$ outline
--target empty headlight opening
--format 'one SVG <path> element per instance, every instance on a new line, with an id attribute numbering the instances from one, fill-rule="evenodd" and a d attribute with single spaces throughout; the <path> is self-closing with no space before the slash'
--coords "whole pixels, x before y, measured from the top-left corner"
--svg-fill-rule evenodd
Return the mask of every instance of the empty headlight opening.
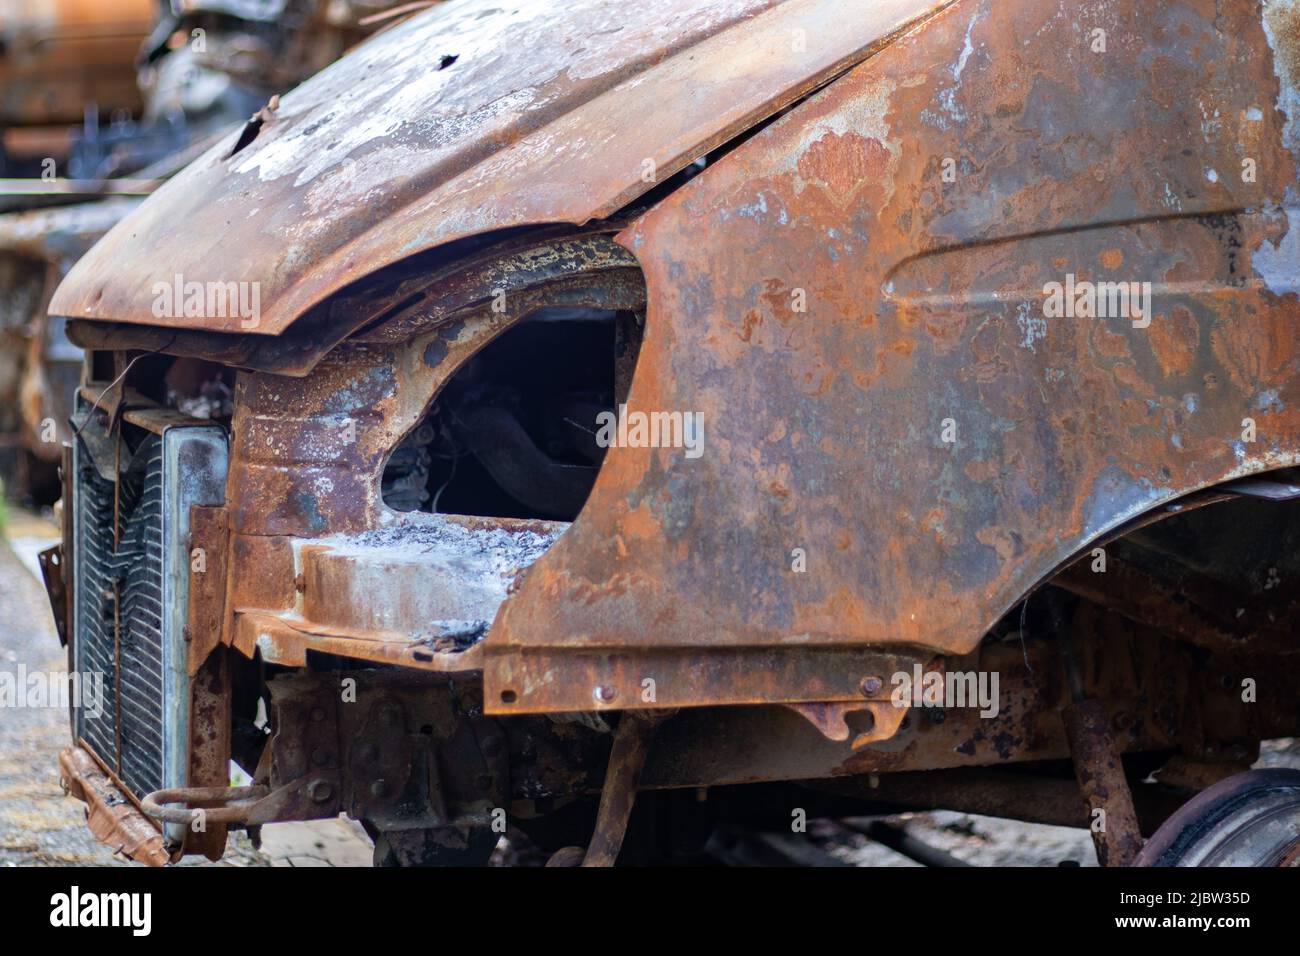
<path id="1" fill-rule="evenodd" d="M 541 308 L 491 342 L 448 381 L 419 425 L 393 450 L 383 475 L 383 499 L 394 510 L 502 517 L 574 520 L 590 492 L 607 450 L 597 442 L 597 416 L 625 401 L 641 339 L 644 316 L 632 311 L 579 308 Z"/>

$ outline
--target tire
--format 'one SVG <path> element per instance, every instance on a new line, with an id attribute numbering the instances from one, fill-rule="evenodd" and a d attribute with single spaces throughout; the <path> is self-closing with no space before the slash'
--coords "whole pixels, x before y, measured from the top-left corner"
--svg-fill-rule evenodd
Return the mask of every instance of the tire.
<path id="1" fill-rule="evenodd" d="M 1176 866 L 1300 866 L 1300 770 L 1270 769 L 1243 772 L 1207 788 L 1174 813 L 1153 835 L 1133 862 L 1135 866 L 1161 867 Z"/>

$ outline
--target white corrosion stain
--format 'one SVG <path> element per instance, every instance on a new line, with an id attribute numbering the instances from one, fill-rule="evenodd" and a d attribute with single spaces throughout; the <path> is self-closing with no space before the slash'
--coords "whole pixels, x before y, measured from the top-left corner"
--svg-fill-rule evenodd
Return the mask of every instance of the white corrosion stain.
<path id="1" fill-rule="evenodd" d="M 390 527 L 354 534 L 317 539 L 316 543 L 329 546 L 334 553 L 345 556 L 358 557 L 374 562 L 405 559 L 425 563 L 441 563 L 480 569 L 480 583 L 504 597 L 508 586 L 520 572 L 530 566 L 548 550 L 567 525 L 561 525 L 553 532 L 520 531 L 495 528 L 474 529 L 437 514 L 408 514 Z"/>
<path id="2" fill-rule="evenodd" d="M 1280 48 L 1278 34 L 1280 29 L 1300 18 L 1300 0 L 1267 0 L 1263 10 L 1263 28 L 1273 54 L 1274 70 L 1279 82 L 1279 93 L 1275 108 L 1286 116 L 1283 134 L 1284 145 L 1300 162 L 1300 78 L 1294 75 L 1295 62 Z M 1286 208 L 1282 212 L 1287 221 L 1287 233 L 1273 245 L 1264 242 L 1253 254 L 1253 268 L 1270 291 L 1279 296 L 1300 291 L 1300 236 L 1294 227 L 1295 217 L 1300 214 L 1300 198 L 1293 182 L 1287 186 Z"/>
<path id="3" fill-rule="evenodd" d="M 443 53 L 468 62 L 495 55 L 512 30 L 537 17 L 538 1 L 484 16 L 470 7 L 439 17 L 418 17 L 357 49 L 351 56 L 326 69 L 283 98 L 269 125 L 298 121 L 281 135 L 257 139 L 233 162 L 232 171 L 238 174 L 254 172 L 264 181 L 294 175 L 294 185 L 299 187 L 338 165 L 369 142 L 398 135 L 403 127 L 414 121 L 437 124 L 441 142 L 456 138 L 457 124 L 477 126 L 484 117 L 476 111 L 474 116 L 438 114 L 439 95 L 458 73 L 454 69 L 438 70 L 430 62 Z M 501 111 L 515 114 L 531 102 L 533 85 L 549 76 L 519 76 L 519 87 L 505 94 Z M 390 174 L 401 175 L 401 166 L 389 165 Z M 492 101 L 480 106 L 492 116 Z"/>
<path id="4" fill-rule="evenodd" d="M 1279 81 L 1279 93 L 1275 108 L 1287 116 L 1284 128 L 1284 143 L 1293 154 L 1300 158 L 1300 89 L 1297 85 L 1298 78 L 1291 73 L 1295 65 L 1279 46 L 1278 30 L 1300 18 L 1300 0 L 1267 0 L 1263 12 L 1263 28 L 1273 54 L 1274 71 Z"/>
<path id="5" fill-rule="evenodd" d="M 1256 397 L 1256 408 L 1261 411 L 1276 413 L 1284 411 L 1286 406 L 1280 397 L 1278 389 L 1270 389 L 1260 392 Z"/>
<path id="6" fill-rule="evenodd" d="M 959 108 L 955 98 L 961 84 L 961 77 L 974 50 L 972 37 L 974 28 L 985 11 L 981 8 L 977 8 L 972 15 L 965 32 L 964 43 L 957 60 L 950 70 L 955 85 L 940 91 L 939 98 L 942 112 L 954 122 L 963 122 L 966 118 L 964 111 Z M 930 115 L 929 119 L 940 129 L 947 129 L 947 123 L 943 118 Z"/>
<path id="7" fill-rule="evenodd" d="M 1181 210 L 1181 201 L 1178 196 L 1174 193 L 1168 182 L 1164 182 L 1163 193 L 1161 201 L 1166 208 L 1174 210 Z"/>
<path id="8" fill-rule="evenodd" d="M 958 60 L 952 71 L 954 80 L 959 82 L 969 57 L 973 51 L 972 38 L 973 30 L 979 17 L 978 9 L 972 16 L 964 36 L 964 44 Z"/>
<path id="9" fill-rule="evenodd" d="M 1017 307 L 1017 323 L 1023 336 L 1018 346 L 1036 353 L 1035 343 L 1046 338 L 1047 332 L 1047 321 L 1037 303 L 1024 302 Z"/>
<path id="10" fill-rule="evenodd" d="M 811 146 L 828 136 L 843 137 L 851 133 L 878 141 L 890 153 L 881 181 L 884 191 L 882 206 L 887 205 L 894 192 L 893 176 L 901 153 L 901 146 L 892 136 L 887 118 L 891 99 L 897 87 L 891 79 L 884 79 L 866 85 L 851 99 L 834 112 L 817 118 L 800 136 L 798 145 L 786 152 L 776 168 L 791 176 L 797 196 L 809 185 L 799 170 L 799 159 L 808 152 Z"/>

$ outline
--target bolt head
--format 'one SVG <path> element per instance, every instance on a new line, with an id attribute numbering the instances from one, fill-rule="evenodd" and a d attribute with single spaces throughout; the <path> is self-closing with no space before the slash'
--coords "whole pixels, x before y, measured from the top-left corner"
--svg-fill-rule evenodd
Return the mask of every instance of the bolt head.
<path id="1" fill-rule="evenodd" d="M 883 680 L 877 676 L 867 676 L 861 682 L 860 689 L 864 696 L 872 696 L 878 693 L 883 688 L 884 684 Z"/>
<path id="2" fill-rule="evenodd" d="M 308 789 L 308 794 L 313 801 L 317 803 L 323 803 L 329 800 L 333 794 L 333 789 L 329 781 L 318 779 L 310 783 Z"/>

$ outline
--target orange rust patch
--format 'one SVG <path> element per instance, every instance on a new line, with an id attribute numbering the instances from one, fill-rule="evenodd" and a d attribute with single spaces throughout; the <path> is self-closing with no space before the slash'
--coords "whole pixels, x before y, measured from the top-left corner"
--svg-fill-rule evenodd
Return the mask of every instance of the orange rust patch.
<path id="1" fill-rule="evenodd" d="M 799 159 L 797 169 L 805 180 L 822 186 L 833 203 L 840 207 L 846 206 L 866 187 L 878 189 L 884 184 L 890 159 L 889 150 L 877 139 L 852 132 L 842 134 L 828 133 L 815 141 Z"/>
<path id="2" fill-rule="evenodd" d="M 1154 321 L 1147 331 L 1152 350 L 1165 376 L 1186 374 L 1192 367 L 1196 356 L 1197 342 L 1197 324 L 1189 310 L 1181 306 L 1173 309 L 1165 321 Z"/>
<path id="3" fill-rule="evenodd" d="M 997 477 L 1000 471 L 999 462 L 991 460 L 975 460 L 968 463 L 962 471 L 973 481 L 981 482 L 991 480 Z"/>

